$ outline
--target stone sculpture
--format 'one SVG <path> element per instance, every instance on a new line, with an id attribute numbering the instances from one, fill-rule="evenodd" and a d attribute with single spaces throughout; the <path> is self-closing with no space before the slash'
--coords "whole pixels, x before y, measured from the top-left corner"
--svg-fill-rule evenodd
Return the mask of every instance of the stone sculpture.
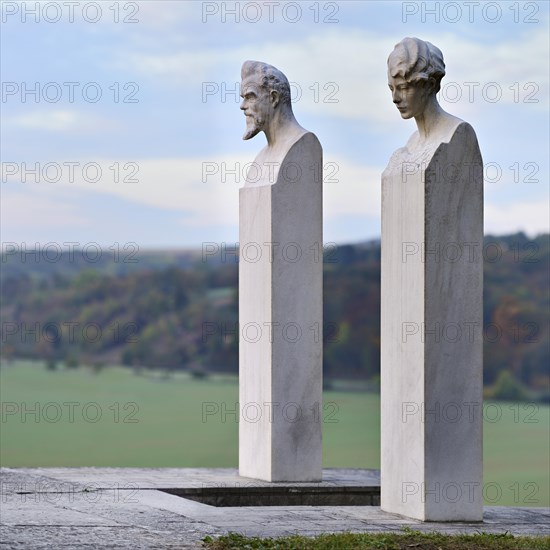
<path id="1" fill-rule="evenodd" d="M 415 118 L 417 128 L 404 147 L 394 152 L 382 176 L 381 371 L 381 505 L 383 510 L 422 520 L 443 521 L 482 521 L 482 385 L 483 189 L 482 160 L 474 130 L 469 124 L 443 111 L 436 98 L 445 70 L 442 52 L 431 43 L 415 38 L 405 38 L 396 45 L 388 60 L 388 82 L 393 100 L 403 119 Z"/>
<path id="2" fill-rule="evenodd" d="M 270 481 L 320 481 L 322 473 L 321 466 L 322 332 L 322 149 L 316 136 L 299 125 L 293 114 L 289 84 L 285 75 L 273 66 L 258 61 L 247 61 L 242 65 L 241 107 L 246 117 L 245 141 L 263 131 L 268 141 L 249 168 L 245 184 L 240 190 L 239 324 L 240 329 L 239 360 L 239 402 L 240 406 L 239 443 L 239 473 L 243 476 Z"/>

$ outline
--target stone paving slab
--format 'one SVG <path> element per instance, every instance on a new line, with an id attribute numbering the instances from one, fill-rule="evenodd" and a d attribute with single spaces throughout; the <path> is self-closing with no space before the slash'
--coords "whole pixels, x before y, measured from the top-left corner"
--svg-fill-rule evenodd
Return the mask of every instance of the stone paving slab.
<path id="1" fill-rule="evenodd" d="M 239 477 L 235 469 L 179 469 L 89 468 L 44 468 L 28 469 L 4 468 L 0 470 L 1 498 L 0 548 L 61 548 L 159 548 L 201 548 L 201 539 L 207 535 L 215 536 L 231 531 L 253 536 L 273 537 L 297 534 L 313 536 L 323 533 L 350 532 L 399 532 L 405 525 L 424 532 L 471 533 L 482 531 L 493 533 L 509 532 L 516 535 L 550 535 L 550 509 L 540 508 L 485 507 L 483 523 L 424 523 L 384 512 L 377 506 L 279 506 L 215 507 L 163 492 L 158 489 L 196 487 L 218 483 L 245 488 L 250 479 Z M 378 472 L 371 470 L 334 470 L 325 470 L 325 484 L 358 486 L 379 483 Z M 265 483 L 253 479 L 254 487 Z"/>
<path id="2" fill-rule="evenodd" d="M 380 471 L 373 469 L 335 469 L 329 468 L 323 470 L 323 481 L 302 483 L 298 482 L 270 482 L 239 476 L 237 468 L 104 468 L 86 467 L 84 468 L 24 468 L 10 469 L 24 476 L 39 477 L 82 485 L 91 484 L 105 489 L 120 487 L 124 485 L 139 484 L 140 489 L 155 488 L 199 488 L 205 486 L 217 486 L 286 487 L 315 486 L 323 487 L 342 486 L 380 486 Z"/>

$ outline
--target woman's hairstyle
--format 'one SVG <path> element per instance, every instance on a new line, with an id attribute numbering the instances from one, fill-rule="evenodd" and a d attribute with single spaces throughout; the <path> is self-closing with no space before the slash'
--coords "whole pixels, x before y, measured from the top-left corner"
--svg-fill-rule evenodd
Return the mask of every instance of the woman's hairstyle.
<path id="1" fill-rule="evenodd" d="M 435 94 L 440 90 L 440 83 L 445 73 L 445 66 L 442 53 L 438 48 L 429 42 L 424 41 L 417 38 L 406 37 L 402 41 L 395 45 L 394 49 L 388 58 L 388 69 L 392 77 L 402 76 L 408 83 L 413 84 L 423 81 L 433 80 Z"/>

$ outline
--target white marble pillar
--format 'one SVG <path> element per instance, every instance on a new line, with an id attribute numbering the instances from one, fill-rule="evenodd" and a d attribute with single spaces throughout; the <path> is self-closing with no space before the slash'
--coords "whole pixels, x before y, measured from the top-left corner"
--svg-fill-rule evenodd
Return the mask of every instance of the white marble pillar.
<path id="1" fill-rule="evenodd" d="M 382 176 L 381 354 L 381 506 L 383 510 L 426 521 L 482 521 L 482 365 L 483 193 L 482 160 L 474 131 L 470 125 L 444 112 L 434 99 L 437 89 L 414 78 L 419 74 L 426 74 L 438 83 L 444 73 L 443 59 L 440 51 L 431 44 L 414 39 L 406 39 L 397 45 L 389 60 L 389 80 L 394 102 L 404 118 L 415 118 L 419 129 L 404 147 L 395 152 Z"/>
<path id="2" fill-rule="evenodd" d="M 247 180 L 240 193 L 239 325 L 240 329 L 239 362 L 239 475 L 269 481 L 320 481 L 322 474 L 321 420 L 322 401 L 322 148 L 315 135 L 303 129 L 291 118 L 290 99 L 286 106 L 287 112 L 279 116 L 280 94 L 284 95 L 286 78 L 272 66 L 248 61 L 243 67 L 242 108 L 247 117 L 248 136 L 260 127 L 268 139 L 268 145 L 262 150 L 249 170 Z"/>

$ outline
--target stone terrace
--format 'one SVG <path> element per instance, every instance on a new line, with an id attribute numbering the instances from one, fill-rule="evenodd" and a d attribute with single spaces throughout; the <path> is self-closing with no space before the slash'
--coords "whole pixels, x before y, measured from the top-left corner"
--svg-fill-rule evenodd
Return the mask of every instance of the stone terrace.
<path id="1" fill-rule="evenodd" d="M 324 469 L 324 481 L 319 484 L 296 483 L 288 484 L 271 484 L 240 477 L 235 469 L 180 469 L 172 468 L 150 469 L 116 468 L 4 468 L 0 471 L 2 492 L 0 544 L 2 548 L 83 548 L 201 548 L 201 538 L 207 535 L 221 535 L 231 531 L 253 536 L 274 537 L 294 534 L 311 535 L 330 532 L 398 532 L 406 526 L 423 531 L 437 531 L 446 533 L 509 532 L 515 535 L 550 535 L 550 509 L 539 508 L 485 507 L 484 523 L 424 523 L 383 512 L 377 505 L 330 506 L 308 505 L 246 506 L 213 506 L 165 492 L 190 492 L 195 499 L 202 493 L 219 495 L 240 493 L 253 502 L 264 486 L 280 495 L 306 494 L 305 499 L 315 499 L 315 493 L 320 495 L 347 494 L 354 498 L 377 500 L 379 489 L 379 474 L 373 470 Z"/>

